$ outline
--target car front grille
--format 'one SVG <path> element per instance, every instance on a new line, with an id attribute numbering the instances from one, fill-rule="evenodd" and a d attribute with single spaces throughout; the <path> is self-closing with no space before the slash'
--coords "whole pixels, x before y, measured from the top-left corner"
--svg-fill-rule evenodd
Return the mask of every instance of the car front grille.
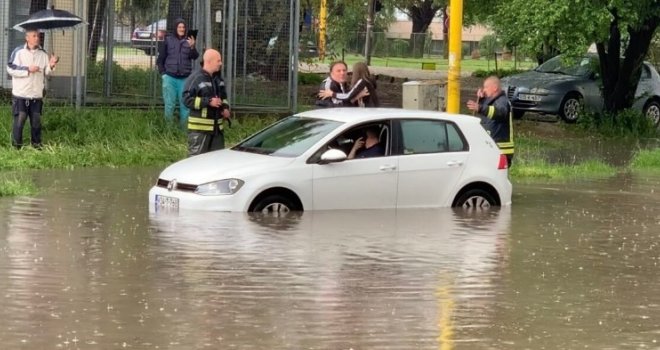
<path id="1" fill-rule="evenodd" d="M 507 96 L 509 99 L 513 99 L 515 93 L 516 87 L 514 86 L 509 86 L 507 90 Z"/>
<path id="2" fill-rule="evenodd" d="M 178 191 L 187 192 L 193 192 L 197 189 L 197 185 L 176 182 L 174 179 L 172 187 L 170 190 L 170 181 L 163 179 L 159 178 L 157 182 L 157 187 L 160 187 L 165 188 L 171 191 L 178 190 Z"/>

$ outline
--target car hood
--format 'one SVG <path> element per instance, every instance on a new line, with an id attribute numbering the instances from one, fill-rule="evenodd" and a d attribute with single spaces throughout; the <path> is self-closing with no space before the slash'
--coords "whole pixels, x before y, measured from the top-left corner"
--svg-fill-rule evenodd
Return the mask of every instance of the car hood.
<path id="1" fill-rule="evenodd" d="M 545 73 L 534 71 L 529 71 L 503 79 L 502 84 L 507 86 L 526 87 L 546 87 L 563 82 L 581 80 L 582 78 L 577 76 L 561 74 Z"/>
<path id="2" fill-rule="evenodd" d="M 176 179 L 178 182 L 196 185 L 218 180 L 230 178 L 242 178 L 257 173 L 271 171 L 277 168 L 285 166 L 293 162 L 296 158 L 290 158 L 271 156 L 225 149 L 187 158 L 172 164 L 160 173 L 160 178 L 169 181 Z"/>

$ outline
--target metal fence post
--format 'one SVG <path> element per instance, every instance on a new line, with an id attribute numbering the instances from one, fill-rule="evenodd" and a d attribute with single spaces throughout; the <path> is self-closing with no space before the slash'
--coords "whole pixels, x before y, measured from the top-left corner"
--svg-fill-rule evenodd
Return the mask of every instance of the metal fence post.
<path id="1" fill-rule="evenodd" d="M 104 81 L 104 96 L 109 98 L 112 94 L 113 74 L 112 75 L 113 67 L 114 30 L 115 16 L 115 0 L 109 0 L 106 7 L 105 34 L 105 46 Z"/>

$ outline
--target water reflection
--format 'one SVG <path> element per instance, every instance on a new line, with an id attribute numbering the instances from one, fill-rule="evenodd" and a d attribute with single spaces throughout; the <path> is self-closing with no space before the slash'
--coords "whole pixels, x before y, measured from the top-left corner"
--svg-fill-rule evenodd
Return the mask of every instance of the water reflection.
<path id="1" fill-rule="evenodd" d="M 54 348 L 225 349 L 570 349 L 587 347 L 609 349 L 657 349 L 660 336 L 660 281 L 657 277 L 660 252 L 660 177 L 620 174 L 612 178 L 556 184 L 516 184 L 512 207 L 488 212 L 461 213 L 450 210 L 308 212 L 283 218 L 221 213 L 148 214 L 146 194 L 158 171 L 90 169 L 85 171 L 36 173 L 35 179 L 46 192 L 37 198 L 0 199 L 0 349 L 45 349 Z"/>
<path id="2" fill-rule="evenodd" d="M 244 346 L 291 348 L 308 347 L 333 348 L 433 348 L 454 342 L 448 335 L 455 326 L 485 326 L 489 323 L 488 310 L 493 303 L 496 289 L 493 285 L 505 259 L 500 255 L 506 252 L 506 236 L 509 230 L 510 209 L 464 214 L 452 211 L 350 211 L 305 213 L 284 218 L 226 213 L 151 216 L 163 254 L 179 262 L 171 273 L 183 284 L 209 280 L 209 288 L 215 291 L 219 305 L 208 305 L 211 309 L 222 310 L 216 316 L 235 327 L 223 333 L 242 334 L 241 329 L 256 335 L 247 343 L 240 337 L 225 339 L 233 344 Z M 287 343 L 279 343 L 267 332 L 261 333 L 255 330 L 271 330 L 277 338 L 279 325 L 286 325 Z M 468 322 L 447 322 L 456 316 Z M 246 318 L 238 324 L 232 317 Z"/>

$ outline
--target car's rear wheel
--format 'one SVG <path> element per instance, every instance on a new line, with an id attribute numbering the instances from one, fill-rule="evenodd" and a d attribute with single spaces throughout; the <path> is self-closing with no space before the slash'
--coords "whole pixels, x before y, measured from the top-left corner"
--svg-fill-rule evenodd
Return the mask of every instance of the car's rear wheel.
<path id="1" fill-rule="evenodd" d="M 660 102 L 656 100 L 653 100 L 648 102 L 643 111 L 644 115 L 650 119 L 655 127 L 656 127 L 660 126 Z"/>
<path id="2" fill-rule="evenodd" d="M 519 120 L 520 118 L 521 120 L 525 113 L 525 111 L 523 110 L 519 110 L 513 109 L 512 113 L 513 119 Z"/>
<path id="3" fill-rule="evenodd" d="M 488 209 L 493 206 L 497 205 L 495 198 L 487 191 L 480 189 L 471 189 L 459 195 L 454 203 L 453 207 L 461 208 L 465 210 Z"/>
<path id="4" fill-rule="evenodd" d="M 560 116 L 565 122 L 570 123 L 575 123 L 583 109 L 582 102 L 582 96 L 576 93 L 569 93 L 564 99 L 560 107 Z"/>
<path id="5" fill-rule="evenodd" d="M 252 212 L 260 212 L 266 214 L 285 214 L 291 211 L 301 210 L 297 208 L 295 202 L 289 198 L 285 196 L 277 194 L 273 194 L 264 197 L 258 200 L 254 206 Z"/>

